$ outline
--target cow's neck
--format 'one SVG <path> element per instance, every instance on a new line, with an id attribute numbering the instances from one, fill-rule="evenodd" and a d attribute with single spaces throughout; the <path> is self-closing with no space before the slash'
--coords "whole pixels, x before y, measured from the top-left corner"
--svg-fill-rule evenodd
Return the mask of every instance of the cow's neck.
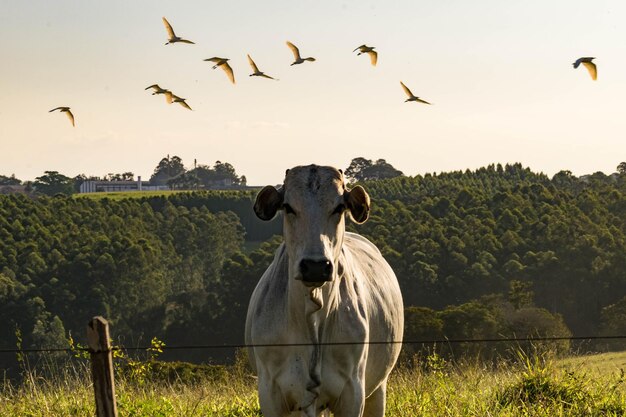
<path id="1" fill-rule="evenodd" d="M 310 394 L 310 398 L 313 403 L 319 395 L 321 380 L 322 349 L 320 343 L 324 342 L 324 328 L 329 315 L 337 299 L 339 279 L 334 279 L 317 288 L 307 287 L 299 281 L 290 280 L 288 285 L 289 297 L 288 317 L 292 320 L 295 328 L 306 329 L 306 335 L 305 340 L 299 340 L 295 343 L 306 343 L 311 345 L 308 350 L 309 380 L 307 384 L 307 390 Z"/>
<path id="2" fill-rule="evenodd" d="M 307 340 L 301 342 L 316 344 L 321 342 L 323 337 L 324 323 L 336 301 L 338 279 L 334 279 L 333 281 L 327 282 L 322 287 L 306 287 L 302 282 L 295 280 L 289 280 L 288 289 L 289 294 L 288 311 L 288 316 L 299 329 L 307 329 L 306 336 Z"/>

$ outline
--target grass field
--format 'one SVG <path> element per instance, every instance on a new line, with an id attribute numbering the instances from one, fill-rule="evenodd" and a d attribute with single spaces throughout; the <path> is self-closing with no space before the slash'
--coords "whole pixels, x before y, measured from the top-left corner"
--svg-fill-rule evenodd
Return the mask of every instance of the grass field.
<path id="1" fill-rule="evenodd" d="M 437 357 L 427 358 L 425 366 L 410 369 L 400 367 L 391 375 L 388 392 L 387 416 L 411 417 L 426 416 L 626 416 L 626 390 L 623 371 L 626 358 L 626 352 L 570 358 L 558 361 L 545 361 L 538 358 L 524 358 L 516 365 L 506 364 L 494 370 L 475 365 L 453 365 Z M 260 416 L 254 378 L 241 366 L 229 368 L 227 373 L 193 383 L 184 381 L 166 382 L 147 379 L 117 378 L 117 402 L 120 417 L 158 417 L 181 416 L 188 417 L 229 416 L 233 417 Z M 86 366 L 64 368 L 51 380 L 30 373 L 22 384 L 15 386 L 5 382 L 0 388 L 0 417 L 44 416 L 94 416 L 93 397 Z"/>
<path id="2" fill-rule="evenodd" d="M 592 355 L 576 356 L 560 360 L 557 364 L 558 368 L 568 371 L 573 371 L 578 372 L 583 371 L 598 376 L 614 374 L 621 372 L 621 370 L 626 370 L 626 352 L 612 352 L 610 353 L 605 353 Z"/>

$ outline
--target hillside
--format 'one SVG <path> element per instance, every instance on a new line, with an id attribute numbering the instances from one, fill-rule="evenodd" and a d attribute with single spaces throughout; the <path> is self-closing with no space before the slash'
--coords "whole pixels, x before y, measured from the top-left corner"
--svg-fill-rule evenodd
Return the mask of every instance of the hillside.
<path id="1" fill-rule="evenodd" d="M 518 165 L 489 166 L 478 170 L 365 182 L 372 199 L 371 219 L 360 227 L 348 222 L 348 228 L 373 240 L 392 265 L 400 282 L 406 307 L 413 307 L 408 325 L 413 338 L 487 338 L 508 336 L 625 334 L 626 281 L 626 178 L 599 174 L 579 179 L 564 171 L 551 178 Z M 271 222 L 261 222 L 252 213 L 253 191 L 177 193 L 133 198 L 92 198 L 0 196 L 0 320 L 9 325 L 0 327 L 2 347 L 16 345 L 18 331 L 25 347 L 64 346 L 69 331 L 80 340 L 85 321 L 98 313 L 112 320 L 114 336 L 125 343 L 140 344 L 155 335 L 170 345 L 241 342 L 244 316 L 251 290 L 273 256 L 281 226 L 280 217 Z M 194 351 L 171 355 L 184 360 L 221 360 L 231 353 Z M 599 349 L 624 347 L 623 342 L 593 345 Z"/>

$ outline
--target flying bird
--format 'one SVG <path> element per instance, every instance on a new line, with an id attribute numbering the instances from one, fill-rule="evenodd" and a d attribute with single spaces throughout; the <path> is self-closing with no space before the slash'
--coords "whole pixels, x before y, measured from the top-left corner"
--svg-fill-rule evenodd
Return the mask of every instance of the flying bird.
<path id="1" fill-rule="evenodd" d="M 235 84 L 235 80 L 233 71 L 229 64 L 228 63 L 229 59 L 225 58 L 215 57 L 211 57 L 213 58 L 204 59 L 204 61 L 208 61 L 213 62 L 216 64 L 211 68 L 216 69 L 217 67 L 221 67 L 224 71 L 232 83 Z"/>
<path id="2" fill-rule="evenodd" d="M 306 61 L 310 61 L 312 62 L 316 60 L 314 57 L 301 58 L 299 50 L 294 44 L 288 41 L 286 41 L 287 46 L 290 48 L 294 56 L 295 61 L 290 65 L 292 66 L 297 64 L 301 64 Z"/>
<path id="3" fill-rule="evenodd" d="M 171 93 L 169 90 L 161 88 L 158 84 L 153 84 L 153 85 L 146 87 L 145 90 L 152 89 L 153 89 L 152 95 L 154 95 L 163 94 L 165 97 L 167 102 L 171 104 Z M 167 94 L 169 93 L 170 95 Z"/>
<path id="4" fill-rule="evenodd" d="M 400 82 L 400 83 L 403 89 L 409 98 L 404 102 L 414 101 L 419 102 L 430 105 L 431 103 L 421 99 L 413 94 L 407 86 L 401 81 Z"/>
<path id="5" fill-rule="evenodd" d="M 70 110 L 70 107 L 60 106 L 62 107 L 57 107 L 49 111 L 50 112 L 54 112 L 52 111 L 58 110 L 61 112 L 65 112 L 73 126 L 75 126 L 74 116 Z"/>
<path id="6" fill-rule="evenodd" d="M 253 71 L 253 73 L 249 75 L 252 76 L 258 76 L 263 77 L 274 80 L 278 80 L 266 74 L 265 73 L 260 71 L 255 63 L 248 53 L 247 57 L 249 63 Z"/>
<path id="7" fill-rule="evenodd" d="M 163 94 L 165 94 L 169 92 L 169 90 L 161 88 L 158 84 L 154 84 L 145 88 L 145 90 L 152 89 L 153 89 L 152 95 Z"/>
<path id="8" fill-rule="evenodd" d="M 595 64 L 591 61 L 596 58 L 594 57 L 582 57 L 578 59 L 572 64 L 575 69 L 578 68 L 581 63 L 585 66 L 589 73 L 592 79 L 593 80 L 597 80 L 597 68 Z"/>
<path id="9" fill-rule="evenodd" d="M 164 94 L 166 95 L 166 99 L 170 104 L 174 103 L 178 103 L 183 107 L 189 109 L 187 110 L 192 110 L 190 106 L 185 102 L 186 99 L 178 96 L 174 94 L 169 91 L 168 91 Z"/>
<path id="10" fill-rule="evenodd" d="M 194 44 L 194 42 L 181 38 L 175 35 L 175 33 L 172 27 L 165 17 L 162 17 L 162 19 L 168 35 L 168 41 L 165 45 L 172 43 L 182 42 L 183 43 Z"/>
<path id="11" fill-rule="evenodd" d="M 353 52 L 359 50 L 359 53 L 356 55 L 360 55 L 366 53 L 369 55 L 371 64 L 372 66 L 376 66 L 377 61 L 377 57 L 378 55 L 376 51 L 374 51 L 375 47 L 370 47 L 364 44 L 356 48 Z"/>

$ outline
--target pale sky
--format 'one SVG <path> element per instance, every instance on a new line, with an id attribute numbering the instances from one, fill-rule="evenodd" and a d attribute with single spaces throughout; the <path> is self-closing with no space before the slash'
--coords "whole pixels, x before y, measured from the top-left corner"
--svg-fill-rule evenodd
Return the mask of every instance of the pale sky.
<path id="1" fill-rule="evenodd" d="M 211 165 L 217 160 L 230 163 L 254 185 L 281 183 L 285 169 L 302 164 L 316 163 L 346 168 L 353 157 L 383 158 L 407 175 L 478 168 L 491 163 L 519 163 L 550 175 L 566 168 L 578 176 L 599 171 L 610 173 L 626 158 L 626 1 L 504 1 L 274 1 L 252 2 L 88 0 L 0 0 L 0 173 L 28 180 L 54 169 L 68 176 L 104 174 L 131 171 L 147 180 L 160 159 L 168 154 L 180 156 L 189 169 L 194 162 Z M 154 82 L 185 98 L 194 111 L 165 103 L 163 96 L 153 96 L 143 89 Z M 232 86 L 222 71 L 201 60 L 214 56 L 229 57 L 238 83 Z M 592 81 L 584 67 L 573 70 L 571 63 L 581 56 L 597 57 L 598 81 Z M 166 16 L 179 36 L 195 41 L 196 45 L 168 44 L 161 17 Z M 317 62 L 293 66 L 286 39 L 298 45 L 303 56 L 315 56 Z M 367 57 L 351 52 L 360 44 L 374 45 L 379 53 L 378 65 L 372 68 Z M 252 77 L 245 54 L 250 53 L 260 69 L 281 81 Z M 401 80 L 417 95 L 434 104 L 406 103 Z M 56 106 L 70 106 L 77 122 L 74 129 L 64 114 L 47 112 Z"/>

